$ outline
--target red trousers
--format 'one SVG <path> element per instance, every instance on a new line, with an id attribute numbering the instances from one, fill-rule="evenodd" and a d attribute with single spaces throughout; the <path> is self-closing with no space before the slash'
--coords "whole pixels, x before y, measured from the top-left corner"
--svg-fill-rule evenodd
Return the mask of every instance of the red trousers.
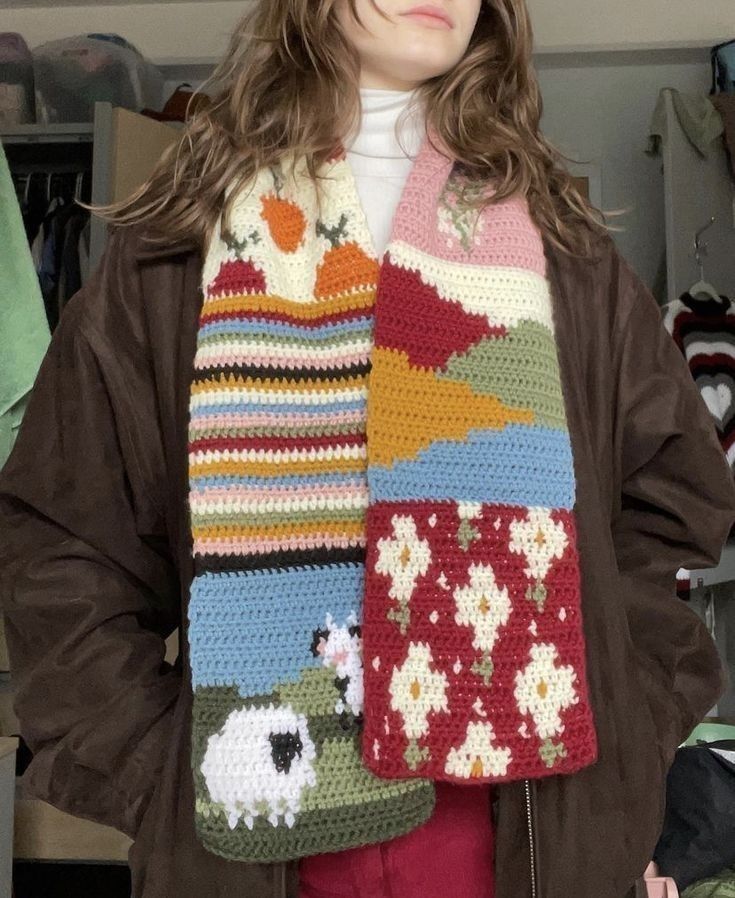
<path id="1" fill-rule="evenodd" d="M 414 831 L 390 841 L 336 853 L 318 855 L 300 860 L 300 898 L 493 898 L 493 838 L 490 803 L 490 789 L 486 786 L 463 786 L 437 782 L 435 811 L 429 821 Z"/>

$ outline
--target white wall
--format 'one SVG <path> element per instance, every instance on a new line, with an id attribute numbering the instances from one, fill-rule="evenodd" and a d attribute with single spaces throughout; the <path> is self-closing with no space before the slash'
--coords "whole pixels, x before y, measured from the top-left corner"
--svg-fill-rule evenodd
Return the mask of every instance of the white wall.
<path id="1" fill-rule="evenodd" d="M 532 15 L 538 44 L 545 47 L 564 46 L 676 43 L 712 43 L 735 37 L 735 0 L 614 0 L 526 0 Z"/>
<path id="2" fill-rule="evenodd" d="M 115 0 L 102 4 L 81 1 L 75 6 L 52 0 L 0 0 L 0 30 L 20 30 L 32 46 L 59 36 L 96 30 L 119 31 L 153 59 L 173 57 L 211 58 L 220 56 L 226 45 L 227 38 L 249 0 L 206 0 L 202 2 L 150 2 L 131 5 Z M 586 46 L 595 47 L 627 44 L 644 45 L 672 43 L 709 43 L 735 36 L 735 0 L 708 0 L 698 3 L 693 0 L 528 0 L 540 49 Z"/>
<path id="3" fill-rule="evenodd" d="M 561 68 L 544 68 L 539 72 L 545 104 L 543 128 L 552 141 L 569 156 L 581 161 L 597 163 L 601 166 L 603 208 L 607 210 L 626 209 L 626 214 L 615 220 L 615 226 L 624 229 L 614 237 L 624 254 L 647 284 L 652 287 L 665 251 L 665 229 L 662 161 L 645 155 L 649 125 L 659 91 L 664 87 L 674 87 L 684 91 L 707 92 L 709 85 L 709 68 L 706 63 L 648 64 L 633 61 L 628 65 L 614 64 L 615 54 L 610 54 L 603 65 L 585 66 L 567 64 Z"/>

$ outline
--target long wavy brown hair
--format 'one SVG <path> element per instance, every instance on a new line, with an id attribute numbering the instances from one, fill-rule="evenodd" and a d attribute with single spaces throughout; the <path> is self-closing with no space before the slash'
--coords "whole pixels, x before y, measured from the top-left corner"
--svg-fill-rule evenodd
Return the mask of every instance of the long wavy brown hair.
<path id="1" fill-rule="evenodd" d="M 337 4 L 347 2 L 357 20 L 356 0 L 258 0 L 233 32 L 228 50 L 208 83 L 216 88 L 210 105 L 191 117 L 180 140 L 165 153 L 149 180 L 126 201 L 95 210 L 117 226 L 144 223 L 151 240 L 164 241 L 193 238 L 204 244 L 222 217 L 226 225 L 236 193 L 250 183 L 261 168 L 273 165 L 292 153 L 304 159 L 316 183 L 318 169 L 334 153 L 335 145 L 353 130 L 360 117 L 359 60 L 338 21 Z M 559 154 L 540 133 L 542 102 L 532 59 L 532 30 L 525 0 L 483 0 L 478 22 L 465 56 L 449 73 L 425 82 L 418 90 L 418 101 L 424 101 L 427 128 L 435 133 L 444 151 L 463 164 L 469 176 L 492 179 L 495 201 L 517 194 L 525 195 L 537 224 L 556 246 L 573 254 L 588 252 L 592 235 L 603 227 L 600 214 L 590 206 L 577 189 Z"/>

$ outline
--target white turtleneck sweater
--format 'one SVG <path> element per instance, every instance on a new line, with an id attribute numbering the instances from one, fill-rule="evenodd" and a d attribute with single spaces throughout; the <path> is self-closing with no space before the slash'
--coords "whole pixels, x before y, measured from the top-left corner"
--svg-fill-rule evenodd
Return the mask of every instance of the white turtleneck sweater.
<path id="1" fill-rule="evenodd" d="M 406 181 L 424 137 L 423 115 L 414 109 L 401 120 L 401 127 L 397 130 L 398 120 L 408 107 L 414 93 L 364 88 L 360 90 L 362 102 L 362 119 L 359 133 L 345 145 L 348 160 L 356 181 L 358 193 L 365 213 L 378 257 L 382 256 L 389 241 L 393 218 Z"/>

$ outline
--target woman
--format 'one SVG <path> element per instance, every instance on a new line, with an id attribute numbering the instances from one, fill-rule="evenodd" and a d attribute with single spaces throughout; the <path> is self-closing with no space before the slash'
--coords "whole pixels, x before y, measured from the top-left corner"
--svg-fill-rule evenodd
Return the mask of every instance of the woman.
<path id="1" fill-rule="evenodd" d="M 70 812 L 118 827 L 135 839 L 130 856 L 136 898 L 196 895 L 514 897 L 627 896 L 651 857 L 661 823 L 665 774 L 677 746 L 717 698 L 723 684 L 717 654 L 701 622 L 675 595 L 675 570 L 715 564 L 735 516 L 735 493 L 713 426 L 651 297 L 628 268 L 539 133 L 540 103 L 531 65 L 531 32 L 523 0 L 447 0 L 419 8 L 401 0 L 271 0 L 257 4 L 235 36 L 217 77 L 222 89 L 143 189 L 109 214 L 117 224 L 100 270 L 67 309 L 44 364 L 15 450 L 0 479 L 5 613 L 22 730 L 35 755 L 25 780 L 30 792 Z M 164 664 L 164 639 L 180 624 L 185 637 L 176 666 Z"/>

